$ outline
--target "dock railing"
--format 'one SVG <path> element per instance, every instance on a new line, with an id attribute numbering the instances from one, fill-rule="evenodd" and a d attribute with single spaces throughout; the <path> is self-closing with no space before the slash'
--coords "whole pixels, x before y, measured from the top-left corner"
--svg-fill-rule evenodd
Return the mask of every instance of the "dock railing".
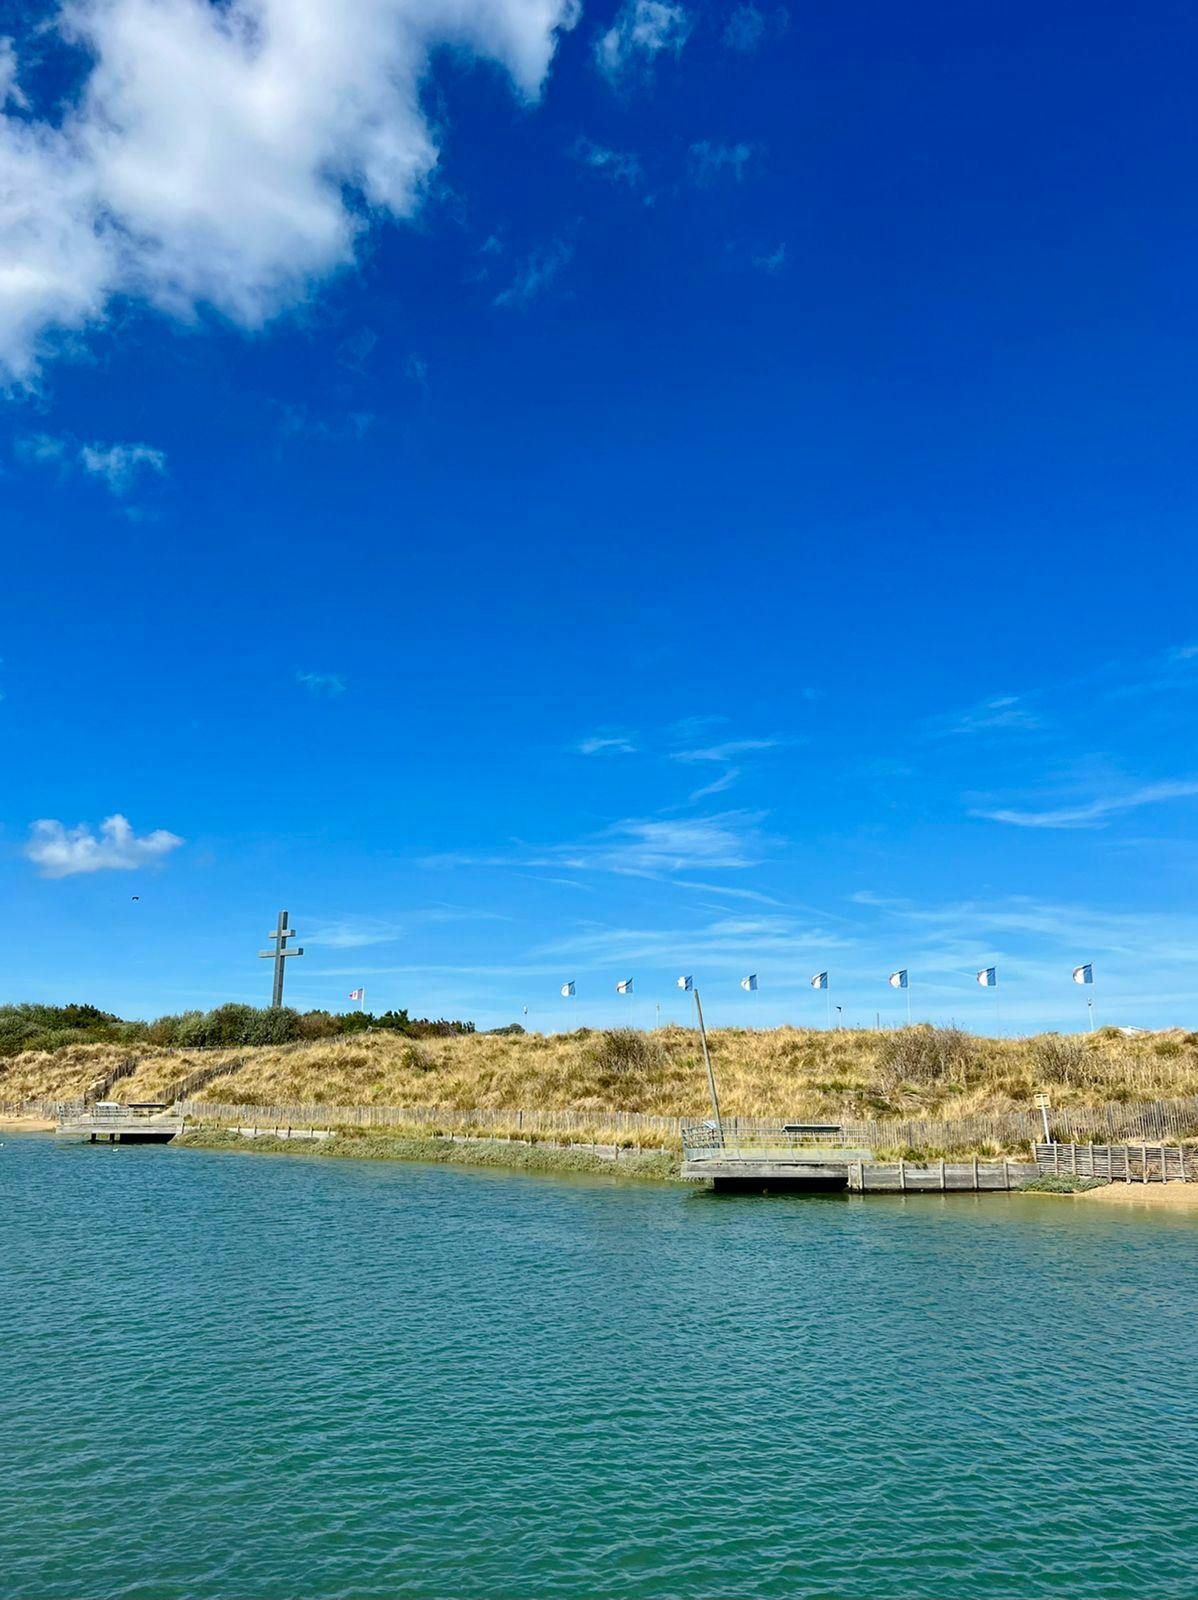
<path id="1" fill-rule="evenodd" d="M 689 1162 L 720 1159 L 765 1158 L 772 1154 L 797 1156 L 806 1153 L 814 1161 L 821 1159 L 861 1159 L 869 1153 L 858 1140 L 851 1138 L 846 1125 L 785 1123 L 770 1123 L 747 1119 L 723 1118 L 722 1129 L 712 1120 L 684 1121 L 681 1125 L 681 1137 L 685 1159 Z"/>

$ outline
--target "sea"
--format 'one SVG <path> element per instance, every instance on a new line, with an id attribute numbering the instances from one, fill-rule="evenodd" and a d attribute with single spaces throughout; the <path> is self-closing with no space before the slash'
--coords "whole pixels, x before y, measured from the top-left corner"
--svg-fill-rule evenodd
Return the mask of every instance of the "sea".
<path id="1" fill-rule="evenodd" d="M 57 1144 L 51 1136 L 2 1132 L 0 1142 L 0 1592 L 9 1600 L 345 1600 L 464 1596 L 479 1600 L 769 1600 L 800 1596 L 861 1600 L 1191 1599 L 1198 1591 L 1198 1218 L 1039 1195 L 718 1196 L 695 1188 L 319 1157 Z"/>

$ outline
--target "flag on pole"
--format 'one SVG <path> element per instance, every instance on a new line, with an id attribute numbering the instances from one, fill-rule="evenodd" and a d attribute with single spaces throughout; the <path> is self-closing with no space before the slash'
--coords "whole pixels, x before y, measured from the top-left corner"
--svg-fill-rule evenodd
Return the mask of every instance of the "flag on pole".
<path id="1" fill-rule="evenodd" d="M 900 969 L 889 976 L 888 983 L 892 988 L 901 989 L 906 989 L 908 986 L 908 973 L 907 969 Z"/>
<path id="2" fill-rule="evenodd" d="M 688 992 L 693 991 L 693 977 L 688 975 L 686 976 L 679 976 L 677 979 L 677 988 Z"/>
<path id="3" fill-rule="evenodd" d="M 740 980 L 740 987 L 747 992 L 753 992 L 758 990 L 758 976 L 754 973 L 748 975 Z"/>
<path id="4" fill-rule="evenodd" d="M 622 994 L 628 994 L 633 992 L 634 979 L 630 978 L 617 983 L 616 988 L 617 993 Z"/>
<path id="5" fill-rule="evenodd" d="M 361 1001 L 364 997 L 364 988 L 358 988 L 348 992 L 348 999 L 352 1001 Z"/>
<path id="6" fill-rule="evenodd" d="M 810 985 L 813 989 L 820 990 L 827 990 L 829 987 L 829 975 L 827 971 L 823 971 L 812 976 L 810 981 Z"/>
<path id="7" fill-rule="evenodd" d="M 989 967 L 984 969 L 979 970 L 976 975 L 976 980 L 979 985 L 986 987 L 997 987 L 997 973 L 995 967 Z"/>
<path id="8" fill-rule="evenodd" d="M 576 993 L 576 985 L 574 980 L 570 980 L 561 986 L 560 992 L 563 997 L 574 997 Z"/>
<path id="9" fill-rule="evenodd" d="M 1074 967 L 1072 974 L 1073 981 L 1078 984 L 1093 984 L 1093 965 L 1088 963 Z"/>

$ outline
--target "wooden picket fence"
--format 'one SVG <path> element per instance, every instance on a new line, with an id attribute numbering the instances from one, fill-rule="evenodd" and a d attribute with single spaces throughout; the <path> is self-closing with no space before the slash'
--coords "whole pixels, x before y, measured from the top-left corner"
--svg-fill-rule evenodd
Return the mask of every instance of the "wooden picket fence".
<path id="1" fill-rule="evenodd" d="M 1034 1151 L 1038 1172 L 1043 1175 L 1105 1178 L 1113 1182 L 1145 1183 L 1156 1182 L 1198 1182 L 1198 1152 L 1168 1145 L 1142 1143 L 1138 1145 L 1120 1145 L 1036 1144 Z"/>
<path id="2" fill-rule="evenodd" d="M 630 1111 L 416 1106 L 295 1104 L 257 1105 L 204 1101 L 194 1092 L 228 1071 L 229 1067 L 203 1067 L 172 1084 L 160 1097 L 180 1104 L 184 1113 L 210 1121 L 307 1128 L 352 1127 L 414 1127 L 442 1133 L 465 1132 L 575 1137 L 602 1133 L 636 1143 L 681 1145 L 684 1119 Z M 1016 1151 L 1043 1142 L 1043 1124 L 1038 1111 L 1017 1111 L 946 1119 L 846 1119 L 839 1125 L 845 1145 L 875 1149 Z M 1063 1147 L 1174 1146 L 1198 1139 L 1198 1096 L 1168 1101 L 1121 1103 L 1049 1111 L 1050 1130 Z M 725 1136 L 730 1140 L 750 1140 L 781 1128 L 778 1120 L 724 1117 Z M 59 1102 L 40 1100 L 4 1104 L 3 1110 L 53 1117 L 62 1108 Z M 106 1088 L 133 1069 L 124 1062 Z"/>
<path id="3" fill-rule="evenodd" d="M 467 1108 L 416 1106 L 286 1104 L 251 1106 L 183 1098 L 185 1113 L 216 1121 L 304 1127 L 422 1127 L 436 1132 L 486 1131 L 551 1135 L 592 1133 L 599 1129 L 639 1141 L 681 1144 L 683 1119 L 629 1111 Z M 1027 1148 L 1043 1140 L 1043 1123 L 1037 1111 L 962 1116 L 956 1119 L 845 1120 L 840 1125 L 845 1145 L 877 1149 Z M 1175 1144 L 1184 1139 L 1198 1140 L 1198 1095 L 1180 1100 L 1079 1108 L 1050 1112 L 1050 1124 L 1063 1144 Z M 778 1121 L 726 1117 L 723 1122 L 727 1139 L 758 1137 L 780 1127 Z"/>

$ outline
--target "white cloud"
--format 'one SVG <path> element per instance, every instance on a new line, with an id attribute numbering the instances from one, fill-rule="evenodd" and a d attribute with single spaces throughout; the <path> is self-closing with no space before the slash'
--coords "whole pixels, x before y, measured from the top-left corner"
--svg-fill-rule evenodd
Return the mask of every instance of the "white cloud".
<path id="1" fill-rule="evenodd" d="M 1019 696 L 1003 695 L 990 698 L 964 712 L 933 719 L 928 730 L 935 735 L 965 735 L 995 731 L 1032 731 L 1041 727 L 1041 718 L 1029 710 Z"/>
<path id="2" fill-rule="evenodd" d="M 542 848 L 524 847 L 505 855 L 476 856 L 468 854 L 450 853 L 424 858 L 425 867 L 487 866 L 607 872 L 623 876 L 661 877 L 688 869 L 745 869 L 760 862 L 768 843 L 759 830 L 764 813 L 732 811 L 689 819 L 624 819 L 586 840 Z"/>
<path id="3" fill-rule="evenodd" d="M 710 762 L 723 762 L 745 753 L 767 750 L 789 742 L 779 737 L 751 738 L 729 741 L 713 746 L 673 752 L 673 759 L 687 763 Z"/>
<path id="4" fill-rule="evenodd" d="M 350 7 L 332 0 L 78 0 L 61 11 L 57 32 L 90 60 L 84 83 L 63 114 L 29 115 L 18 100 L 17 64 L 9 44 L 0 58 L 0 365 L 17 381 L 32 382 L 56 335 L 77 333 L 101 322 L 114 295 L 129 295 L 184 319 L 206 306 L 249 329 L 304 299 L 314 282 L 353 262 L 358 241 L 375 218 L 405 218 L 417 209 L 438 152 L 420 100 L 431 53 L 447 45 L 500 63 L 526 98 L 536 97 L 552 59 L 557 32 L 575 22 L 574 0 L 358 0 Z"/>
<path id="5" fill-rule="evenodd" d="M 637 746 L 634 735 L 614 730 L 603 730 L 582 740 L 574 747 L 577 753 L 588 755 L 603 753 L 633 754 L 637 752 Z"/>
<path id="6" fill-rule="evenodd" d="M 335 696 L 344 693 L 347 687 L 346 679 L 341 674 L 310 671 L 296 671 L 296 681 L 314 695 Z"/>
<path id="7" fill-rule="evenodd" d="M 693 791 L 689 797 L 689 802 L 696 802 L 722 792 L 733 786 L 742 774 L 742 768 L 732 764 L 733 758 L 748 753 L 768 750 L 791 741 L 777 737 L 760 739 L 751 738 L 727 741 L 717 745 L 672 752 L 672 759 L 687 764 L 707 763 L 725 764 L 725 770 L 715 778 Z"/>
<path id="8" fill-rule="evenodd" d="M 724 791 L 733 786 L 741 776 L 741 768 L 730 766 L 719 776 L 692 792 L 689 797 L 689 802 L 695 802 L 699 800 Z"/>
<path id="9" fill-rule="evenodd" d="M 1161 802 L 1198 795 L 1198 780 L 1163 781 L 1124 793 L 1098 797 L 1084 804 L 1037 811 L 1006 809 L 975 809 L 969 814 L 985 819 L 1022 827 L 1068 829 L 1104 826 L 1107 818 L 1114 814 Z"/>
<path id="10" fill-rule="evenodd" d="M 168 467 L 165 452 L 143 443 L 84 444 L 80 446 L 70 439 L 39 434 L 25 437 L 17 442 L 16 450 L 21 459 L 35 465 L 57 467 L 64 471 L 77 469 L 99 480 L 118 498 L 126 496 L 146 474 L 165 476 Z"/>
<path id="11" fill-rule="evenodd" d="M 754 155 L 754 147 L 743 142 L 730 145 L 704 140 L 691 144 L 689 152 L 692 177 L 697 183 L 705 185 L 713 182 L 725 174 L 730 174 L 735 180 L 740 181 L 747 165 Z"/>
<path id="12" fill-rule="evenodd" d="M 789 25 L 789 13 L 780 6 L 766 14 L 750 1 L 735 8 L 729 16 L 722 34 L 724 44 L 729 48 L 743 54 L 753 54 L 768 37 L 775 38 L 785 33 Z"/>
<path id="13" fill-rule="evenodd" d="M 595 57 L 600 70 L 614 84 L 625 82 L 636 73 L 645 71 L 662 51 L 671 51 L 676 57 L 685 44 L 693 25 L 691 16 L 684 7 L 665 0 L 626 0 L 612 26 L 596 40 Z"/>
<path id="14" fill-rule="evenodd" d="M 124 496 L 144 472 L 164 476 L 166 471 L 166 457 L 162 451 L 142 443 L 105 445 L 83 445 L 79 453 L 80 464 L 85 472 L 102 480 L 114 495 Z"/>
<path id="15" fill-rule="evenodd" d="M 770 275 L 776 275 L 780 273 L 785 265 L 787 252 L 785 242 L 778 245 L 773 251 L 754 257 L 754 266 Z"/>
<path id="16" fill-rule="evenodd" d="M 43 876 L 56 878 L 108 869 L 134 869 L 157 862 L 185 842 L 177 835 L 162 829 L 140 836 L 136 835 L 127 819 L 122 814 L 113 814 L 102 821 L 96 833 L 85 823 L 69 829 L 57 820 L 44 819 L 33 822 L 24 854 L 40 868 Z"/>
<path id="17" fill-rule="evenodd" d="M 573 245 L 567 240 L 559 238 L 536 250 L 521 263 L 511 284 L 494 298 L 494 306 L 524 307 L 546 289 L 573 257 Z"/>
<path id="18" fill-rule="evenodd" d="M 584 135 L 579 137 L 573 148 L 574 156 L 589 168 L 600 173 L 616 183 L 624 183 L 631 187 L 638 187 L 643 180 L 644 172 L 640 158 L 635 152 L 621 152 L 599 144 Z"/>
<path id="19" fill-rule="evenodd" d="M 357 948 L 393 942 L 401 938 L 404 932 L 403 924 L 379 918 L 341 918 L 319 925 L 306 936 L 310 945 L 338 949 Z"/>

